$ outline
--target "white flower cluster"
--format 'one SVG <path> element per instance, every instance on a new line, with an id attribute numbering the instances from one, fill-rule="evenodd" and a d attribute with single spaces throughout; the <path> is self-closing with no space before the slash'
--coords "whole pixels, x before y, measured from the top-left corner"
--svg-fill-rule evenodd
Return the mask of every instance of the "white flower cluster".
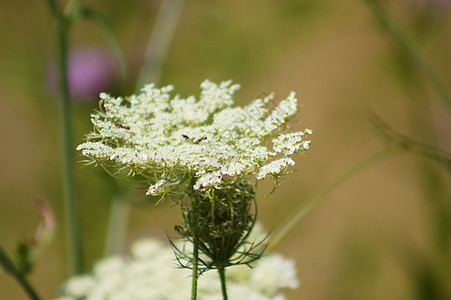
<path id="1" fill-rule="evenodd" d="M 240 85 L 232 85 L 230 81 L 223 82 L 218 85 L 209 81 L 204 81 L 201 86 L 202 90 L 199 101 L 193 96 L 184 99 L 177 96 L 171 97 L 172 86 L 168 86 L 158 89 L 151 84 L 144 87 L 141 94 L 127 98 L 114 98 L 104 93 L 100 94 L 102 110 L 91 116 L 95 131 L 87 136 L 87 141 L 76 148 L 91 161 L 122 170 L 130 170 L 132 174 L 141 174 L 151 183 L 148 194 L 158 195 L 177 188 L 184 182 L 193 182 L 194 190 L 215 186 L 221 183 L 224 178 L 252 175 L 258 179 L 280 175 L 288 165 L 294 165 L 294 161 L 288 156 L 309 149 L 309 130 L 291 133 L 286 133 L 286 123 L 294 118 L 298 108 L 297 100 L 293 92 L 272 109 L 268 105 L 273 96 L 255 100 L 246 107 L 232 107 L 233 103 L 232 95 Z"/>
<path id="2" fill-rule="evenodd" d="M 177 268 L 173 256 L 172 250 L 155 239 L 144 239 L 137 242 L 132 246 L 132 257 L 111 256 L 98 261 L 90 274 L 74 276 L 67 281 L 63 287 L 60 296 L 55 300 L 157 300 L 170 299 L 177 300 L 190 299 L 191 289 L 191 270 Z M 298 284 L 294 262 L 275 254 L 270 254 L 253 263 L 253 270 L 244 265 L 234 266 L 227 268 L 227 286 L 229 298 L 237 300 L 281 300 L 285 299 L 281 289 L 286 288 L 296 288 Z M 220 282 L 217 272 L 209 271 L 199 277 L 198 288 L 198 299 L 207 300 L 217 300 L 222 299 Z"/>

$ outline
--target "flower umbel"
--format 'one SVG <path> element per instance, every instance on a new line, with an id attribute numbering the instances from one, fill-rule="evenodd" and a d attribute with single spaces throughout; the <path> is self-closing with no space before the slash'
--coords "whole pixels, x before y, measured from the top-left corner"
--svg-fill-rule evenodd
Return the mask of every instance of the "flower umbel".
<path id="1" fill-rule="evenodd" d="M 57 300 L 107 299 L 116 300 L 172 299 L 177 300 L 189 299 L 190 281 L 190 271 L 176 268 L 170 248 L 155 239 L 147 238 L 133 243 L 130 256 L 114 256 L 106 257 L 97 262 L 90 273 L 71 277 L 64 285 Z M 287 288 L 294 289 L 299 285 L 297 278 L 294 262 L 277 254 L 270 254 L 252 264 L 253 269 L 243 266 L 232 266 L 227 276 L 230 299 L 281 300 L 286 299 L 283 294 L 283 289 Z M 205 273 L 199 281 L 198 299 L 221 299 L 221 290 L 213 273 Z M 185 247 L 180 243 L 179 248 Z M 189 243 L 186 247 L 190 247 Z"/>
<path id="2" fill-rule="evenodd" d="M 290 156 L 295 153 L 301 153 L 309 148 L 308 136 L 312 131 L 307 130 L 286 134 L 287 123 L 293 119 L 298 109 L 297 100 L 293 92 L 273 109 L 268 108 L 268 103 L 272 100 L 272 96 L 256 100 L 244 107 L 233 107 L 233 94 L 240 86 L 227 81 L 218 85 L 207 80 L 201 84 L 202 91 L 199 100 L 192 96 L 185 99 L 178 96 L 171 97 L 172 86 L 157 88 L 152 84 L 144 87 L 141 94 L 125 98 L 114 98 L 104 93 L 100 95 L 100 111 L 92 116 L 94 131 L 86 137 L 86 142 L 76 148 L 92 163 L 96 163 L 116 172 L 124 171 L 131 175 L 140 175 L 150 184 L 148 194 L 156 196 L 182 192 L 190 185 L 196 190 L 213 189 L 221 185 L 225 178 L 229 181 L 235 181 L 248 176 L 260 179 L 270 176 L 276 178 L 284 173 L 289 165 L 295 165 Z"/>

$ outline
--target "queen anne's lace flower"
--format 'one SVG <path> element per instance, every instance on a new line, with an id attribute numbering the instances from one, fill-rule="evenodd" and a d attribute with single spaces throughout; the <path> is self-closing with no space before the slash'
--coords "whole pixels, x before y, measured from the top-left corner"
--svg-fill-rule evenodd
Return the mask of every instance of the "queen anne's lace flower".
<path id="1" fill-rule="evenodd" d="M 104 93 L 100 94 L 101 102 L 101 111 L 91 116 L 95 131 L 88 135 L 86 142 L 77 147 L 91 162 L 99 163 L 108 168 L 112 167 L 120 171 L 129 170 L 131 175 L 140 174 L 150 183 L 148 195 L 163 195 L 169 191 L 179 191 L 186 184 L 191 184 L 196 189 L 204 189 L 220 185 L 225 178 L 231 179 L 242 176 L 255 176 L 258 180 L 270 176 L 276 177 L 282 174 L 288 165 L 294 165 L 294 161 L 288 156 L 309 149 L 308 130 L 286 134 L 286 123 L 293 119 L 298 108 L 294 92 L 272 109 L 268 107 L 273 95 L 257 100 L 244 107 L 232 107 L 233 103 L 232 95 L 240 86 L 227 81 L 218 85 L 205 80 L 201 86 L 202 90 L 199 101 L 192 96 L 185 99 L 169 94 L 173 89 L 170 85 L 159 89 L 152 84 L 144 87 L 141 94 L 127 98 L 114 98 Z"/>

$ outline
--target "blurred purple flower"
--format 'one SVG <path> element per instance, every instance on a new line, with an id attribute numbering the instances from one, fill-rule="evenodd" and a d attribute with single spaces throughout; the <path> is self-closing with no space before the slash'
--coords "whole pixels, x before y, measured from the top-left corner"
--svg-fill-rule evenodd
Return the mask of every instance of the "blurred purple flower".
<path id="1" fill-rule="evenodd" d="M 110 89 L 115 79 L 116 74 L 113 56 L 108 51 L 97 48 L 85 48 L 83 49 L 76 49 L 69 54 L 68 63 L 68 72 L 69 90 L 72 98 L 77 99 L 94 99 L 97 101 L 99 93 Z M 49 85 L 53 92 L 57 91 L 57 77 L 55 63 L 52 63 L 49 68 L 48 75 L 48 79 Z"/>

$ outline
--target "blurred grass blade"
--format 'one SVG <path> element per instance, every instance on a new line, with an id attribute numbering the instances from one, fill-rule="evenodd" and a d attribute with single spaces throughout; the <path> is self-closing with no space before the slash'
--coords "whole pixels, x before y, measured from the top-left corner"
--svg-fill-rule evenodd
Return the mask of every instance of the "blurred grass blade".
<path id="1" fill-rule="evenodd" d="M 423 59 L 413 44 L 402 31 L 389 17 L 376 0 L 363 0 L 380 22 L 384 28 L 405 51 L 424 76 L 430 83 L 446 106 L 451 110 L 451 97 L 447 90 L 429 66 Z"/>
<path id="2" fill-rule="evenodd" d="M 124 244 L 127 233 L 127 226 L 129 219 L 132 207 L 130 203 L 128 203 L 126 198 L 129 196 L 129 190 L 124 188 L 119 194 L 111 200 L 112 202 L 110 206 L 109 221 L 108 221 L 106 242 L 105 249 L 105 256 L 116 254 L 120 252 L 121 248 Z"/>
<path id="3" fill-rule="evenodd" d="M 385 159 L 394 154 L 398 153 L 397 149 L 387 148 L 368 157 L 357 164 L 345 172 L 330 183 L 325 187 L 302 203 L 286 221 L 276 228 L 270 237 L 270 241 L 267 248 L 270 252 L 306 215 L 321 201 L 321 200 L 338 186 L 354 176 L 355 175 L 365 170 L 375 164 Z"/>
<path id="4" fill-rule="evenodd" d="M 160 78 L 162 66 L 166 58 L 168 51 L 171 42 L 184 4 L 184 0 L 165 0 L 162 4 L 155 23 L 147 48 L 142 68 L 137 81 L 137 89 L 141 88 L 143 84 L 154 82 L 152 83 L 157 83 Z"/>
<path id="5" fill-rule="evenodd" d="M 373 124 L 380 132 L 386 140 L 403 150 L 407 152 L 415 153 L 430 159 L 436 162 L 443 167 L 451 174 L 451 155 L 441 150 L 431 146 L 417 142 L 405 136 L 400 134 L 395 131 L 386 123 L 382 119 L 375 115 L 371 118 Z"/>
<path id="6" fill-rule="evenodd" d="M 115 31 L 112 25 L 108 19 L 100 13 L 95 10 L 88 7 L 83 7 L 80 11 L 81 16 L 85 19 L 95 22 L 102 29 L 104 33 L 110 48 L 115 58 L 118 70 L 119 77 L 122 79 L 125 77 L 126 69 L 123 52 L 122 51 Z"/>

